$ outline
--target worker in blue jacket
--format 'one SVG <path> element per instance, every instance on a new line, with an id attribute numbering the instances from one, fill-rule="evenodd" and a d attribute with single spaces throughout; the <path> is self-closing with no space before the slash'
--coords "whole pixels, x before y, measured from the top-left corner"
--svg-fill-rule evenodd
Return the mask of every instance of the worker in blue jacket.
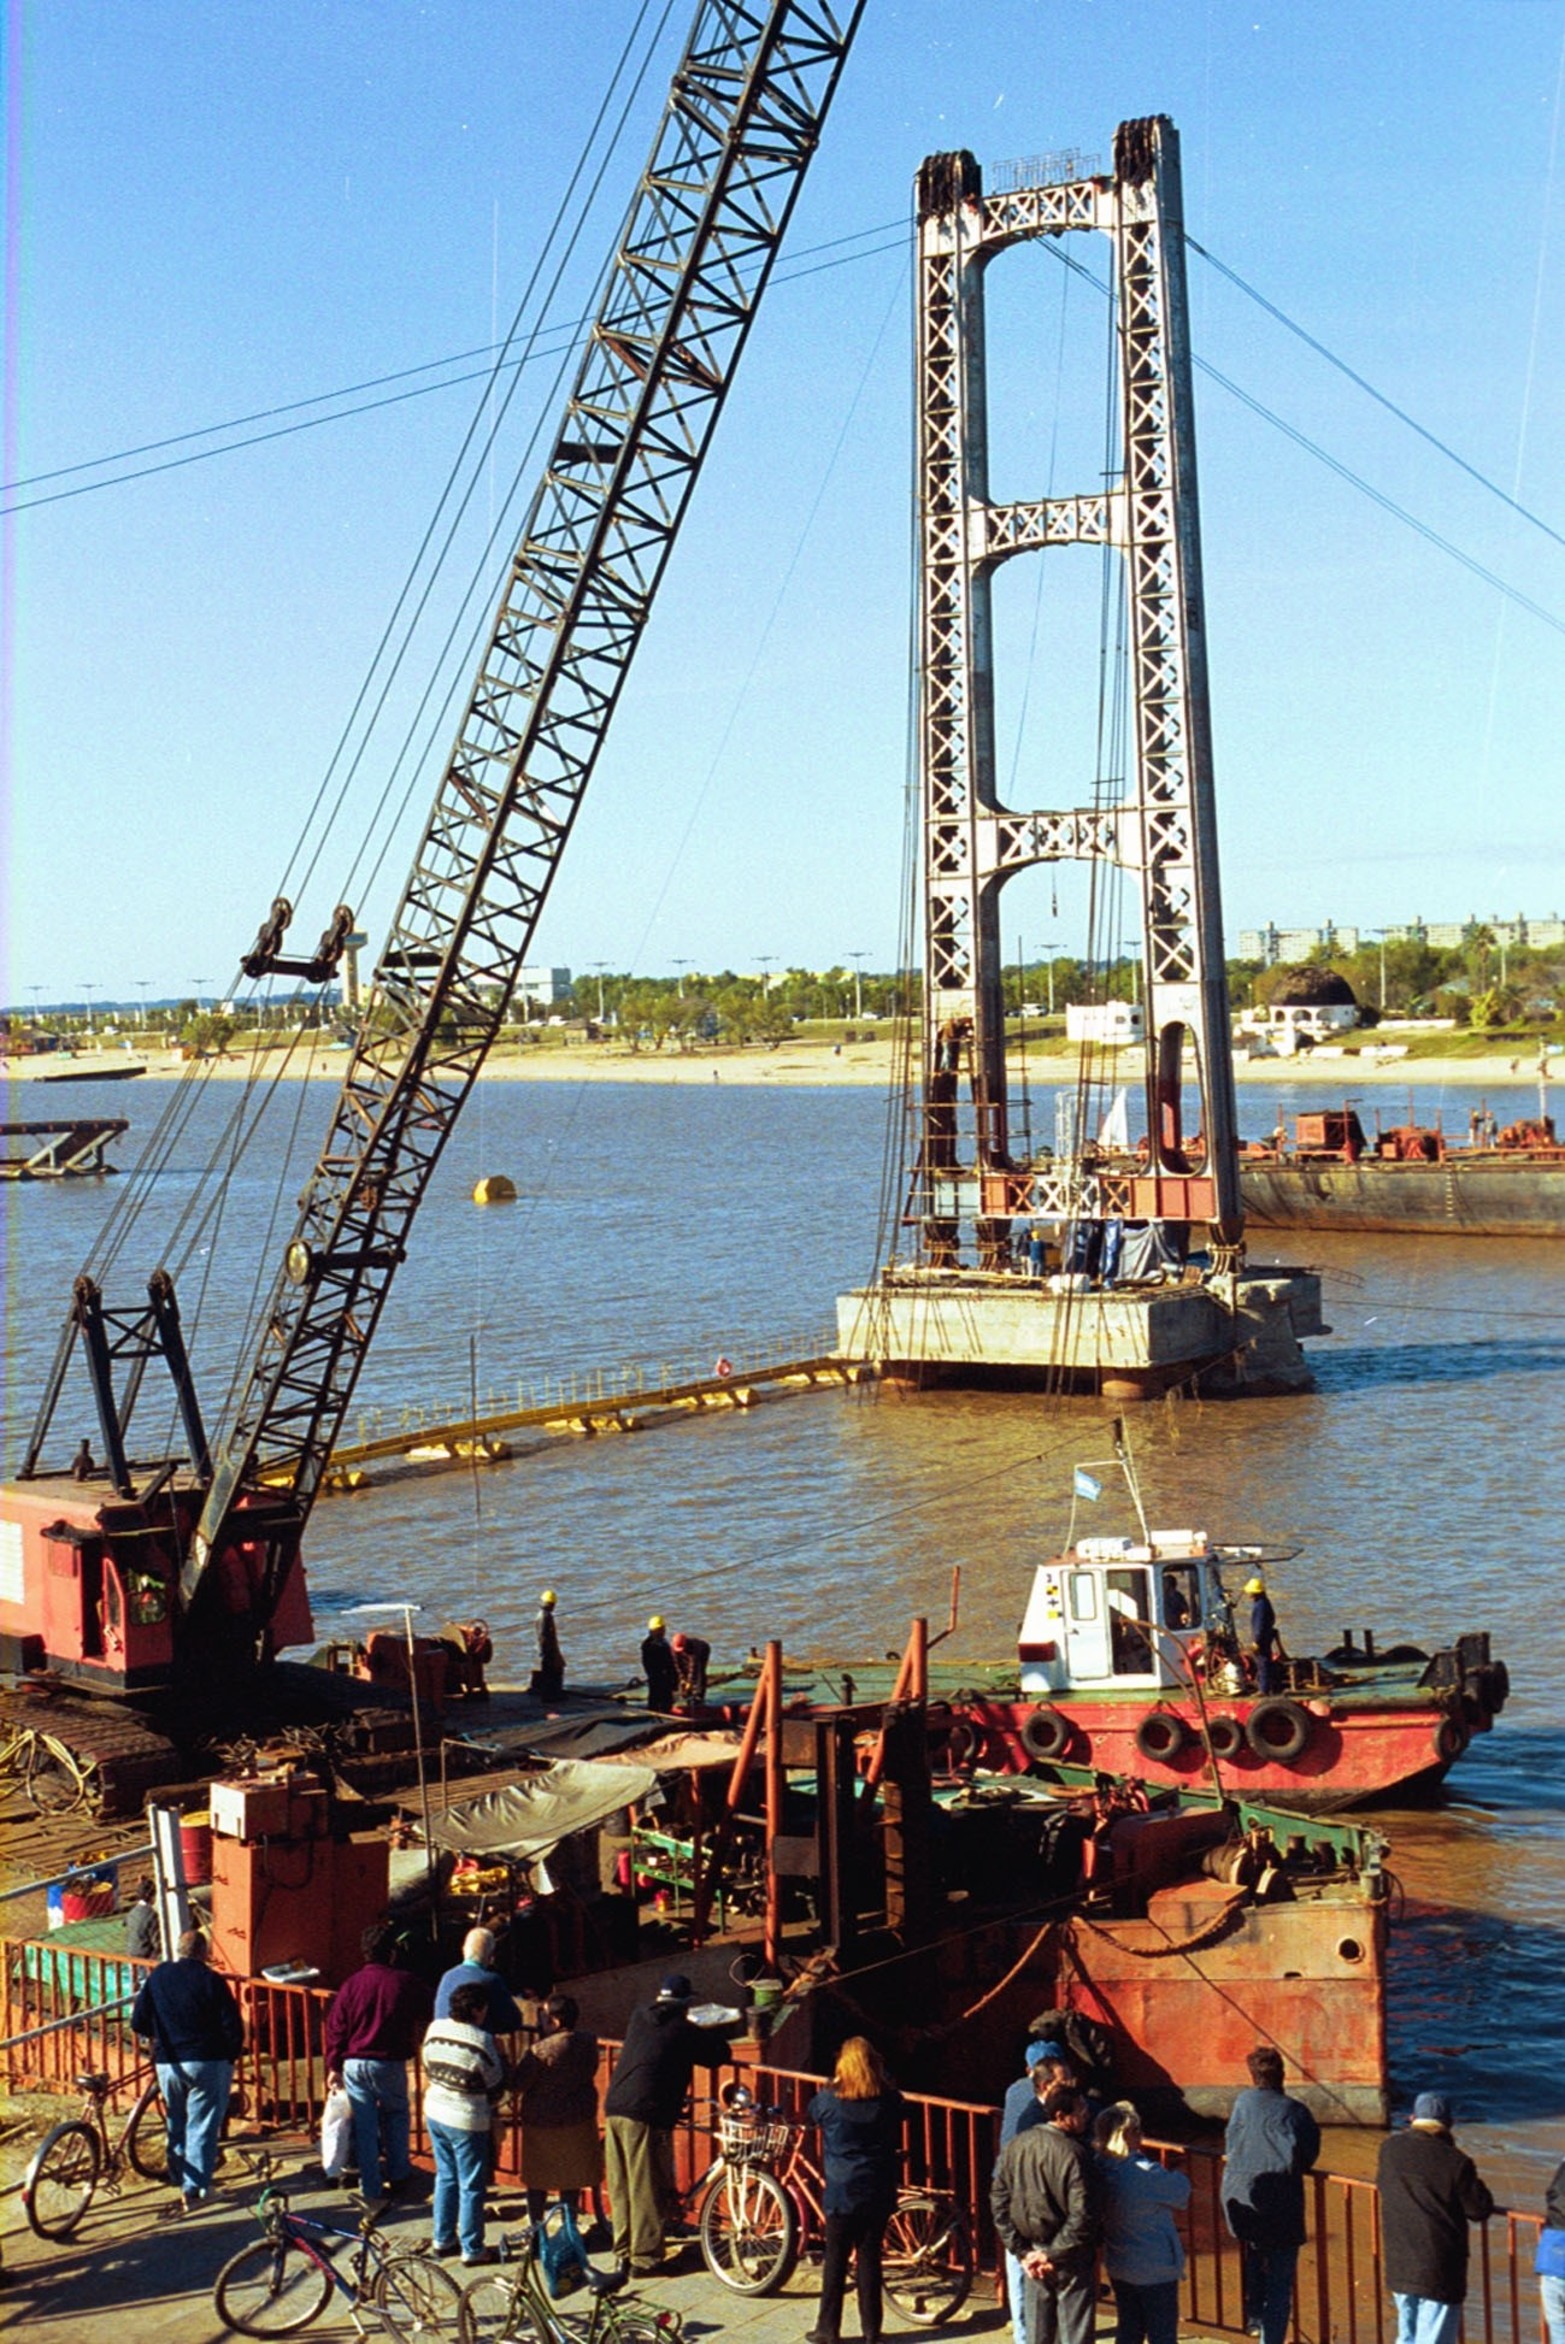
<path id="1" fill-rule="evenodd" d="M 1252 1598 L 1249 1632 L 1249 1643 L 1256 1670 L 1258 1691 L 1263 1696 L 1281 1693 L 1284 1689 L 1281 1647 L 1275 1610 L 1262 1579 L 1255 1575 L 1246 1583 L 1245 1593 Z"/>

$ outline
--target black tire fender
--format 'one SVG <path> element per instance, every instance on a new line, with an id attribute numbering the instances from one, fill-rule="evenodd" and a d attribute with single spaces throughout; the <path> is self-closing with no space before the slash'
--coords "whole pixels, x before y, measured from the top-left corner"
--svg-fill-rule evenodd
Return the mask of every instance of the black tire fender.
<path id="1" fill-rule="evenodd" d="M 1220 1761 L 1230 1761 L 1240 1755 L 1247 1745 L 1245 1730 L 1241 1720 L 1231 1713 L 1220 1713 L 1207 1719 L 1207 1736 L 1213 1756 Z"/>
<path id="2" fill-rule="evenodd" d="M 1471 1738 L 1464 1720 L 1453 1714 L 1446 1714 L 1436 1726 L 1433 1737 L 1433 1748 L 1436 1761 L 1445 1767 L 1454 1763 L 1465 1753 Z"/>
<path id="3" fill-rule="evenodd" d="M 1051 1760 L 1061 1757 L 1071 1741 L 1073 1730 L 1072 1724 L 1059 1710 L 1048 1703 L 1039 1703 L 1029 1714 L 1020 1727 L 1020 1738 L 1029 1755 L 1038 1760 Z"/>
<path id="4" fill-rule="evenodd" d="M 983 1733 L 970 1719 L 959 1717 L 952 1721 L 946 1739 L 946 1764 L 952 1772 L 965 1772 L 974 1765 L 983 1748 Z"/>
<path id="5" fill-rule="evenodd" d="M 1166 1764 L 1176 1760 L 1186 1748 L 1189 1738 L 1188 1729 L 1177 1713 L 1167 1709 L 1154 1709 L 1143 1718 L 1137 1728 L 1135 1739 L 1138 1752 L 1145 1760 Z"/>
<path id="6" fill-rule="evenodd" d="M 1287 1765 L 1295 1763 L 1307 1746 L 1311 1736 L 1313 1722 L 1308 1711 L 1286 1696 L 1272 1695 L 1258 1701 L 1246 1720 L 1245 1731 L 1251 1750 L 1261 1759 Z"/>

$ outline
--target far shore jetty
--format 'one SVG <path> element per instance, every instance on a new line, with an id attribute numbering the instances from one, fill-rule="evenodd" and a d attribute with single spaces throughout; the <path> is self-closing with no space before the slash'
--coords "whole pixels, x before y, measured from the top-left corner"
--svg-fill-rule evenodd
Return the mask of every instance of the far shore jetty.
<path id="1" fill-rule="evenodd" d="M 819 1038 L 769 1046 L 632 1049 L 618 1042 L 556 1041 L 497 1045 L 483 1065 L 485 1081 L 548 1081 L 574 1083 L 722 1084 L 785 1087 L 887 1087 L 900 1070 L 902 1046 L 887 1035 L 839 1043 Z M 1341 1095 L 1365 1088 L 1504 1087 L 1552 1075 L 1533 1042 L 1519 1051 L 1472 1057 L 1371 1055 L 1370 1050 L 1316 1051 L 1304 1057 L 1254 1059 L 1236 1052 L 1233 1071 L 1240 1086 L 1310 1084 Z M 128 1062 L 151 1078 L 177 1079 L 192 1068 L 179 1051 L 52 1053 L 0 1061 L 0 1080 L 90 1080 L 126 1074 Z M 1043 1048 L 1010 1055 L 1011 1081 L 1044 1092 L 1071 1087 L 1077 1079 L 1075 1055 Z M 197 1062 L 203 1074 L 233 1080 L 276 1075 L 280 1050 L 235 1050 Z M 298 1046 L 287 1056 L 286 1077 L 340 1081 L 348 1056 L 343 1046 Z M 1135 1047 L 1118 1051 L 1116 1064 L 1101 1060 L 1094 1079 L 1136 1085 L 1142 1078 L 1142 1052 Z"/>

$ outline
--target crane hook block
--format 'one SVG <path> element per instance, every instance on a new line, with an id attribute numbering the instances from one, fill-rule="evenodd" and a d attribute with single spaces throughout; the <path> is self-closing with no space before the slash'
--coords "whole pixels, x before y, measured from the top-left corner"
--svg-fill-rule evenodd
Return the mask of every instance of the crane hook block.
<path id="1" fill-rule="evenodd" d="M 330 923 L 322 935 L 311 959 L 292 959 L 281 956 L 282 938 L 293 917 L 293 907 L 284 897 L 276 899 L 252 949 L 242 962 L 243 972 L 253 980 L 269 973 L 296 977 L 313 984 L 326 983 L 336 972 L 354 926 L 354 913 L 348 905 L 337 905 Z"/>

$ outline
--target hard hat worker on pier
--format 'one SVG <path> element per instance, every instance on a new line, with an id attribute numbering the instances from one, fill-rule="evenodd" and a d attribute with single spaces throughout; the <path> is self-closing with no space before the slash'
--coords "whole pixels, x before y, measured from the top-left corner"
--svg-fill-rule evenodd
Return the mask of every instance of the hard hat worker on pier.
<path id="1" fill-rule="evenodd" d="M 640 1646 L 642 1669 L 646 1682 L 648 1707 L 657 1713 L 669 1713 L 674 1707 L 678 1674 L 675 1656 L 666 1635 L 666 1622 L 661 1614 L 654 1614 L 647 1623 L 647 1633 Z"/>
<path id="2" fill-rule="evenodd" d="M 1249 1628 L 1249 1648 L 1255 1667 L 1258 1691 L 1263 1697 L 1285 1691 L 1282 1651 L 1275 1610 L 1261 1577 L 1255 1574 L 1245 1583 L 1244 1593 L 1252 1599 Z"/>
<path id="3" fill-rule="evenodd" d="M 557 1598 L 554 1589 L 545 1589 L 540 1596 L 540 1607 L 535 1624 L 535 1636 L 538 1661 L 530 1683 L 530 1691 L 546 1699 L 557 1699 L 564 1690 L 565 1663 L 559 1639 L 556 1615 Z"/>

